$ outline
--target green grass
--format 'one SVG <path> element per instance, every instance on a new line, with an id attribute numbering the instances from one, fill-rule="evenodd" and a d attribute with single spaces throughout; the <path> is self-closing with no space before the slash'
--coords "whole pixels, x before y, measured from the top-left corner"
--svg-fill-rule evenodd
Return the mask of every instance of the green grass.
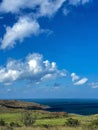
<path id="1" fill-rule="evenodd" d="M 46 130 L 46 128 L 47 127 L 48 127 L 47 129 L 52 130 L 98 130 L 98 128 L 94 129 L 96 128 L 92 129 L 88 129 L 88 127 L 87 126 L 94 120 L 98 119 L 98 115 L 85 116 L 73 114 L 68 114 L 68 117 L 67 116 L 63 117 L 55 117 L 55 115 L 52 115 L 52 114 L 48 112 L 36 111 L 31 111 L 32 113 L 32 117 L 36 118 L 36 120 L 34 124 L 33 123 L 33 127 L 24 127 L 24 125 L 21 121 L 22 116 L 22 112 L 21 111 L 19 112 L 10 112 L 12 113 L 8 112 L 7 113 L 3 112 L 5 113 L 0 113 L 0 119 L 3 119 L 6 123 L 7 126 L 12 122 L 18 123 L 21 127 L 19 128 L 14 128 L 14 130 L 34 130 L 32 129 L 37 130 Z M 68 127 L 66 124 L 66 122 L 68 118 L 72 118 L 75 119 L 79 120 L 80 124 L 80 126 L 78 127 Z M 0 130 L 4 130 L 2 129 L 0 129 Z M 6 130 L 8 129 L 3 129 Z"/>
<path id="2" fill-rule="evenodd" d="M 37 118 L 35 124 L 33 125 L 37 126 L 50 125 L 51 126 L 60 125 L 60 126 L 65 124 L 66 120 L 65 118 L 56 118 L 46 119 L 48 118 L 48 115 L 44 115 L 40 114 L 36 116 L 38 117 L 35 118 Z M 3 113 L 5 114 L 0 114 L 0 118 L 4 120 L 7 124 L 10 124 L 10 122 L 16 122 L 20 124 L 21 124 L 21 120 L 22 116 L 20 113 Z M 35 117 L 36 115 L 37 114 L 32 113 L 32 117 Z M 50 115 L 49 117 L 50 118 Z"/>
<path id="3" fill-rule="evenodd" d="M 45 119 L 41 120 L 43 119 L 37 120 L 36 121 L 34 125 L 37 126 L 42 126 L 46 125 L 51 126 L 61 126 L 65 125 L 66 119 L 64 118 L 57 118 L 59 119 L 53 118 L 55 119 Z"/>
<path id="4" fill-rule="evenodd" d="M 9 124 L 11 122 L 21 122 L 19 121 L 21 117 L 21 114 L 19 113 L 2 113 L 4 114 L 0 114 L 0 119 L 2 119 L 7 123 Z"/>

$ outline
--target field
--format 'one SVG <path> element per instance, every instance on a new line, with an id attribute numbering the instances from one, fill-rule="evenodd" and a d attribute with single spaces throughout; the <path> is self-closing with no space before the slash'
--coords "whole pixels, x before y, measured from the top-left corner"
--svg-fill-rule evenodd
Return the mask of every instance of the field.
<path id="1" fill-rule="evenodd" d="M 35 110 L 29 111 L 29 114 L 31 115 L 28 115 L 28 111 L 22 111 L 17 110 L 13 112 L 9 112 L 5 113 L 7 112 L 0 113 L 0 120 L 3 120 L 5 122 L 5 126 L 2 126 L 1 124 L 0 130 L 98 130 L 97 124 L 98 122 L 97 119 L 98 119 L 98 115 L 85 116 L 72 114 L 62 113 L 53 113 L 45 111 Z M 34 121 L 33 123 L 28 125 L 29 126 L 25 126 L 24 122 L 22 121 L 24 117 L 25 114 L 26 114 L 31 117 Z M 68 124 L 68 120 L 70 121 L 72 118 L 72 121 L 75 121 L 74 120 L 79 122 L 79 124 L 77 124 L 77 122 L 72 122 Z M 25 116 L 26 118 L 24 119 L 29 120 L 28 117 Z M 95 121 L 96 124 L 93 125 L 92 121 L 93 122 Z M 96 122 L 97 120 L 97 123 Z"/>

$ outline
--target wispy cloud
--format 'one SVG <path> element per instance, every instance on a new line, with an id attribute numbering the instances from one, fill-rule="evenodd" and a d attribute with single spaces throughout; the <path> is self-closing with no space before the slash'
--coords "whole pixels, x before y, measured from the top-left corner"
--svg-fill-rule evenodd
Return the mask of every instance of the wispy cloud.
<path id="1" fill-rule="evenodd" d="M 98 88 L 98 82 L 91 82 L 93 83 L 89 83 L 89 86 L 95 89 Z"/>
<path id="2" fill-rule="evenodd" d="M 57 12 L 58 10 L 66 0 L 57 0 L 53 1 L 49 0 L 39 0 L 33 1 L 35 0 L 28 0 L 30 1 L 26 0 L 20 0 L 22 1 L 18 0 L 17 1 L 13 0 L 9 0 L 11 1 L 7 0 L 3 0 L 1 4 L 0 5 L 0 11 L 3 12 L 8 13 L 8 12 L 16 14 L 21 12 L 25 9 L 31 9 L 33 11 L 34 9 L 37 10 L 35 14 L 40 17 L 43 16 L 50 16 Z M 37 8 L 38 7 L 40 8 Z"/>
<path id="3" fill-rule="evenodd" d="M 1 43 L 1 49 L 10 48 L 8 47 L 13 47 L 16 43 L 16 41 L 21 41 L 19 42 L 24 41 L 22 40 L 26 37 L 29 37 L 31 35 L 36 35 L 40 33 L 41 31 L 40 26 L 37 22 L 37 21 L 30 19 L 32 18 L 26 17 L 20 17 L 17 23 L 14 24 L 13 27 L 6 27 L 6 32 L 2 40 L 1 41 L 2 45 Z"/>
<path id="4" fill-rule="evenodd" d="M 29 36 L 38 34 L 41 30 L 40 28 L 41 28 L 38 22 L 38 19 L 44 17 L 51 17 L 58 12 L 58 10 L 63 6 L 61 5 L 67 4 L 67 5 L 63 10 L 64 15 L 67 15 L 69 11 L 66 7 L 71 4 L 73 6 L 75 6 L 79 4 L 84 4 L 90 1 L 90 0 L 57 0 L 53 1 L 49 0 L 9 0 L 2 0 L 2 2 L 0 4 L 0 13 L 10 13 L 14 14 L 14 15 L 19 17 L 18 21 L 15 23 L 14 23 L 12 27 L 8 26 L 7 28 L 6 26 L 6 32 L 3 37 L 1 41 L 1 49 L 5 49 L 10 47 L 10 48 L 14 46 L 16 43 L 16 41 L 20 41 L 21 43 L 25 37 L 29 37 Z M 28 12 L 25 12 L 26 9 L 30 9 L 31 11 L 27 13 Z"/>
<path id="5" fill-rule="evenodd" d="M 77 6 L 77 5 L 81 4 L 85 4 L 91 1 L 92 0 L 69 0 L 69 4 Z"/>

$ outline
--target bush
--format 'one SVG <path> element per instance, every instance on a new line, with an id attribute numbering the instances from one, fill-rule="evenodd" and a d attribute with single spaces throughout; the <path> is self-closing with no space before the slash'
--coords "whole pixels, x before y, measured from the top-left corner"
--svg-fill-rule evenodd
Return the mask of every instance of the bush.
<path id="1" fill-rule="evenodd" d="M 89 130 L 95 130 L 95 128 L 98 128 L 98 119 L 94 120 L 88 125 Z"/>
<path id="2" fill-rule="evenodd" d="M 32 126 L 35 122 L 35 118 L 32 117 L 32 113 L 29 111 L 25 111 L 22 116 L 22 123 L 26 126 Z"/>
<path id="3" fill-rule="evenodd" d="M 18 123 L 12 122 L 10 124 L 11 127 L 20 127 L 20 125 Z"/>
<path id="4" fill-rule="evenodd" d="M 93 120 L 90 125 L 93 126 L 98 126 L 98 119 L 94 120 Z"/>
<path id="5" fill-rule="evenodd" d="M 69 118 L 68 117 L 66 124 L 68 126 L 79 126 L 79 121 L 77 119 Z"/>
<path id="6" fill-rule="evenodd" d="M 44 124 L 43 127 L 45 128 L 49 128 L 49 125 L 48 124 Z"/>
<path id="7" fill-rule="evenodd" d="M 5 126 L 5 121 L 2 119 L 0 119 L 0 126 Z"/>

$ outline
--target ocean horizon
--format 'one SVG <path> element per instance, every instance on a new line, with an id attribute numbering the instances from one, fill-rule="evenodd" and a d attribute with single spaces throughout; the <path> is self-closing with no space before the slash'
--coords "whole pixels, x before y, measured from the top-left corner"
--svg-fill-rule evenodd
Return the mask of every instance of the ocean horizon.
<path id="1" fill-rule="evenodd" d="M 55 112 L 65 112 L 77 114 L 83 115 L 87 115 L 98 114 L 98 99 L 56 99 L 48 98 L 50 99 L 46 98 L 48 99 L 15 99 L 18 100 L 29 102 L 35 102 L 43 105 L 47 105 L 51 107 L 45 110 L 48 110 L 46 111 Z"/>

